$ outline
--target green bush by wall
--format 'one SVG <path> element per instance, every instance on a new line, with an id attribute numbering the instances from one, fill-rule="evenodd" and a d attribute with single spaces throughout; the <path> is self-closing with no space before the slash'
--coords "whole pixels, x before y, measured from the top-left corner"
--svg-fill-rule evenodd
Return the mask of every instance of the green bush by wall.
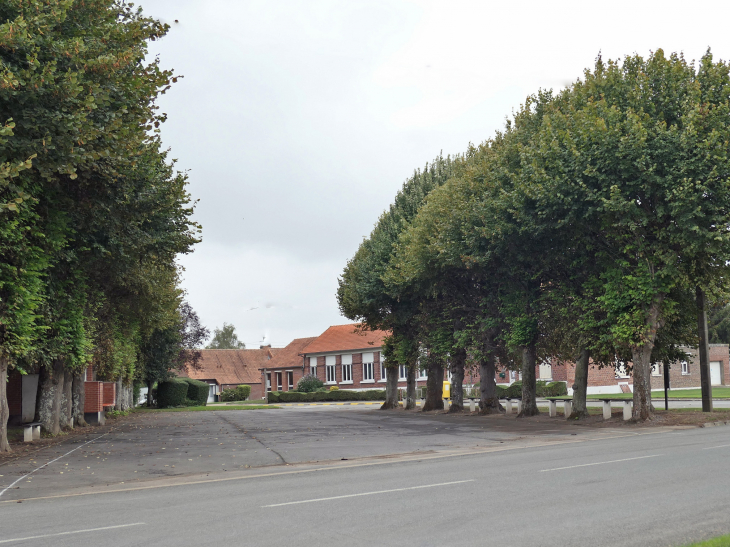
<path id="1" fill-rule="evenodd" d="M 314 376 L 310 375 L 306 375 L 301 378 L 297 384 L 297 392 L 314 392 L 318 390 L 324 386 L 324 384 L 321 380 Z"/>
<path id="2" fill-rule="evenodd" d="M 189 378 L 179 378 L 188 385 L 187 397 L 189 405 L 198 406 L 206 406 L 210 387 L 207 383 Z"/>
<path id="3" fill-rule="evenodd" d="M 321 402 L 344 401 L 381 401 L 385 400 L 385 390 L 373 390 L 363 391 L 341 390 L 335 391 L 324 391 L 308 392 L 304 393 L 295 391 L 277 392 L 273 391 L 268 393 L 268 401 L 270 404 L 291 402 Z"/>
<path id="4" fill-rule="evenodd" d="M 175 378 L 158 384 L 156 397 L 158 408 L 178 407 L 187 405 L 188 383 L 180 379 Z"/>
<path id="5" fill-rule="evenodd" d="M 251 385 L 239 385 L 235 388 L 229 389 L 225 389 L 221 392 L 220 397 L 220 402 L 239 401 L 243 401 L 248 399 L 250 395 L 251 389 Z"/>

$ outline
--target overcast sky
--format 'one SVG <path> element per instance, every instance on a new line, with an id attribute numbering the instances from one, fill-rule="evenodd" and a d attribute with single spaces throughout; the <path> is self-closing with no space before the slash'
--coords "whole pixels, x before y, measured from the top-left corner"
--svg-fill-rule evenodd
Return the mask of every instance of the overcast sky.
<path id="1" fill-rule="evenodd" d="M 682 51 L 688 59 L 698 59 L 709 46 L 719 58 L 730 58 L 727 24 L 730 6 L 729 2 L 546 2 L 430 1 L 140 0 L 145 12 L 171 25 L 169 36 L 149 48 L 165 66 L 184 76 L 158 103 L 169 116 L 161 135 L 182 169 L 189 170 L 191 194 L 199 200 L 195 217 L 203 226 L 203 241 L 192 255 L 181 258 L 188 299 L 210 330 L 226 322 L 234 324 L 246 347 L 258 347 L 263 340 L 282 347 L 296 337 L 316 336 L 330 325 L 348 322 L 339 313 L 335 296 L 338 275 L 407 177 L 440 153 L 455 154 L 491 136 L 525 97 L 541 88 L 559 89 L 579 77 L 601 51 L 606 59 L 663 48 L 665 52 Z"/>

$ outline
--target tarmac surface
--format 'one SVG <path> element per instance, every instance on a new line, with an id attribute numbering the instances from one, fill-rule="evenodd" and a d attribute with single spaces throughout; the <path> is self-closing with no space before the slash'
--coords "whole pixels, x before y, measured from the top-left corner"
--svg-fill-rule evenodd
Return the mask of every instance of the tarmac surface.
<path id="1" fill-rule="evenodd" d="M 0 465 L 0 545 L 203 545 L 226 542 L 236 545 L 458 545 L 673 545 L 730 532 L 730 427 L 692 428 L 634 426 L 616 418 L 601 427 L 580 426 L 544 416 L 518 420 L 511 416 L 452 415 L 398 411 L 380 412 L 377 407 L 329 406 L 247 411 L 140 413 Z"/>

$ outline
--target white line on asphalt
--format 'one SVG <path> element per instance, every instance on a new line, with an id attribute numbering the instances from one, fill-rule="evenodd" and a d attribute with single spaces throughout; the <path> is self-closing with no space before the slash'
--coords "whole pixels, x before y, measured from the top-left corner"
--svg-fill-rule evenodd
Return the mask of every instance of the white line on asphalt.
<path id="1" fill-rule="evenodd" d="M 722 445 L 718 446 L 710 447 L 703 448 L 703 450 L 713 449 L 720 448 L 730 447 L 730 444 L 725 444 L 727 445 Z"/>
<path id="2" fill-rule="evenodd" d="M 68 535 L 115 529 L 141 525 L 144 525 L 145 523 L 135 523 L 96 528 L 65 532 L 50 534 L 3 540 L 0 540 L 0 544 L 45 538 Z"/>
<path id="3" fill-rule="evenodd" d="M 362 493 L 314 499 L 274 504 L 262 506 L 262 508 L 278 507 L 283 506 L 316 502 L 332 500 L 355 497 L 372 495 L 404 491 L 419 489 L 428 488 L 473 482 L 474 478 L 469 480 L 455 481 L 451 482 L 410 487 L 395 489 Z"/>
<path id="4" fill-rule="evenodd" d="M 109 434 L 109 431 L 75 448 L 63 455 L 56 458 L 37 468 L 23 476 L 19 478 L 7 487 L 0 492 L 0 497 L 9 490 L 16 484 L 25 478 L 31 475 L 37 471 L 66 456 L 88 444 L 93 442 Z"/>
<path id="5" fill-rule="evenodd" d="M 621 459 L 617 460 L 608 461 L 577 465 L 541 470 L 541 472 L 553 471 L 569 469 L 583 467 L 615 463 L 636 460 L 657 457 L 662 456 L 662 453 L 657 455 L 653 455 L 638 457 Z"/>

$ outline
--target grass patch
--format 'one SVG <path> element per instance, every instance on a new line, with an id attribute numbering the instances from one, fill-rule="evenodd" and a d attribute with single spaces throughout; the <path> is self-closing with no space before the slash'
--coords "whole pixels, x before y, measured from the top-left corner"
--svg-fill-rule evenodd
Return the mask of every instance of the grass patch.
<path id="1" fill-rule="evenodd" d="M 730 547 L 730 535 L 725 535 L 705 541 L 695 543 L 686 545 L 685 547 Z"/>
<path id="2" fill-rule="evenodd" d="M 241 410 L 277 409 L 281 408 L 280 407 L 269 405 L 222 405 L 218 406 L 196 406 L 186 407 L 166 408 L 162 409 L 141 407 L 136 408 L 134 412 L 176 412 L 199 411 L 218 411 Z"/>

